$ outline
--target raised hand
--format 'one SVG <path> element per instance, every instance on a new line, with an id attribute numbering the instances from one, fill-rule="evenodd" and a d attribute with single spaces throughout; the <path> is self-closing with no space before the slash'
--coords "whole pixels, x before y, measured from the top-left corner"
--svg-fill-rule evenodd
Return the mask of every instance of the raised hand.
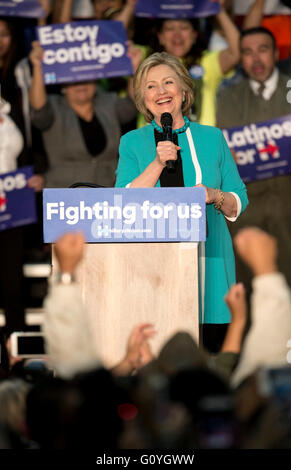
<path id="1" fill-rule="evenodd" d="M 253 271 L 255 275 L 259 275 L 278 271 L 277 270 L 276 260 L 277 256 L 277 243 L 275 238 L 258 228 L 254 227 L 251 227 L 240 230 L 234 239 L 234 245 L 240 257 Z"/>
<path id="2" fill-rule="evenodd" d="M 85 240 L 83 235 L 80 231 L 75 233 L 68 233 L 64 235 L 56 242 L 55 247 L 55 253 L 59 264 L 60 272 L 67 272 L 73 274 L 77 266 L 81 260 L 83 256 Z"/>
<path id="3" fill-rule="evenodd" d="M 44 53 L 44 51 L 39 42 L 37 41 L 33 41 L 31 45 L 33 46 L 29 55 L 29 58 L 33 66 L 38 66 L 38 67 L 42 65 L 42 61 Z"/>
<path id="4" fill-rule="evenodd" d="M 243 283 L 237 283 L 232 286 L 227 293 L 224 298 L 225 301 L 231 313 L 232 317 L 232 321 L 238 321 L 240 320 L 244 322 L 246 321 L 247 312 L 247 308 L 245 290 Z"/>

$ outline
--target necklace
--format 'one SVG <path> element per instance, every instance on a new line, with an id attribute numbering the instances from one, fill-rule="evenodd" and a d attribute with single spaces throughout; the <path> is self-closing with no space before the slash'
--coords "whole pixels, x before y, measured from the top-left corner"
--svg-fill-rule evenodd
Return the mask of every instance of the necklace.
<path id="1" fill-rule="evenodd" d="M 185 122 L 184 126 L 178 129 L 173 129 L 172 133 L 178 134 L 183 132 L 186 131 L 190 124 L 190 123 L 189 119 L 185 116 L 183 116 L 184 122 Z M 151 122 L 152 126 L 159 132 L 162 133 L 163 131 L 163 129 L 158 125 L 154 119 Z"/>

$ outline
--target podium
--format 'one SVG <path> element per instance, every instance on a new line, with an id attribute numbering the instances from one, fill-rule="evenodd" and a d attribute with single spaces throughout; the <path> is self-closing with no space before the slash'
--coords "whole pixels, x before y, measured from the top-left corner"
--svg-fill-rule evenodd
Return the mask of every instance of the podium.
<path id="1" fill-rule="evenodd" d="M 84 258 L 77 269 L 76 276 L 81 288 L 81 293 L 95 341 L 97 351 L 106 367 L 111 367 L 120 361 L 124 354 L 128 337 L 133 327 L 140 323 L 152 323 L 157 332 L 151 343 L 153 352 L 157 353 L 166 341 L 178 331 L 187 331 L 199 342 L 199 286 L 198 263 L 198 242 L 192 239 L 205 237 L 205 195 L 202 188 L 195 189 L 195 198 L 193 198 L 194 190 L 190 193 L 192 204 L 201 208 L 201 217 L 194 219 L 196 235 L 190 237 L 190 241 L 167 241 L 169 232 L 165 231 L 164 238 L 161 242 L 153 241 L 150 235 L 146 242 L 135 239 L 115 239 L 113 243 L 106 229 L 100 230 L 99 225 L 95 234 L 92 228 L 96 221 L 91 219 L 90 232 L 78 221 L 76 225 L 85 232 L 87 241 L 97 241 L 94 237 L 98 234 L 98 243 L 87 243 Z M 44 230 L 46 242 L 54 242 L 64 230 L 59 219 L 52 225 L 53 217 L 52 212 L 57 206 L 47 206 L 58 200 L 65 204 L 66 196 L 71 208 L 79 206 L 73 205 L 88 198 L 90 192 L 94 192 L 94 198 L 104 203 L 104 193 L 109 206 L 108 191 L 126 191 L 128 195 L 132 190 L 105 189 L 101 190 L 83 189 L 51 190 L 44 191 Z M 85 208 L 94 207 L 94 204 L 86 202 Z M 58 269 L 53 256 L 53 270 Z M 158 190 L 157 197 L 161 198 L 162 190 Z M 148 192 L 145 199 L 143 194 L 143 201 L 149 201 Z M 186 188 L 173 188 L 185 192 Z M 167 196 L 173 201 L 173 194 Z M 156 190 L 147 188 L 147 192 Z M 138 207 L 144 207 L 142 201 Z M 173 218 L 169 223 L 172 228 Z M 77 199 L 72 201 L 72 196 Z M 65 227 L 68 232 L 70 227 Z M 158 238 L 156 233 L 153 238 Z M 57 218 L 58 214 L 53 214 Z"/>

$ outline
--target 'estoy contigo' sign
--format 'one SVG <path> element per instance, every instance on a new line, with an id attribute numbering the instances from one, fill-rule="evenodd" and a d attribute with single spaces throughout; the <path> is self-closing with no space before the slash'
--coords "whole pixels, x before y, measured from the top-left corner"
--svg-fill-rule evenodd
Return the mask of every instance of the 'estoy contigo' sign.
<path id="1" fill-rule="evenodd" d="M 112 77 L 128 75 L 132 75 L 133 72 L 131 60 L 127 56 L 127 38 L 125 30 L 122 23 L 118 21 L 80 21 L 71 23 L 49 25 L 38 28 L 38 39 L 44 50 L 43 67 L 44 79 L 46 84 L 65 83 L 92 80 L 107 77 Z"/>

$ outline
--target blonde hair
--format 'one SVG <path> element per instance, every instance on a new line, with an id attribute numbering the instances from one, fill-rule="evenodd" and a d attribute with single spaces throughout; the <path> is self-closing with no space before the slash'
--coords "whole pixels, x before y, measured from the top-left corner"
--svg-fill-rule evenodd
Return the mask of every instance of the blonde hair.
<path id="1" fill-rule="evenodd" d="M 185 95 L 185 97 L 182 103 L 182 114 L 188 116 L 192 105 L 194 101 L 193 82 L 187 70 L 180 60 L 173 56 L 165 52 L 160 53 L 154 53 L 144 60 L 139 66 L 135 74 L 133 83 L 135 104 L 137 108 L 144 116 L 147 122 L 151 122 L 154 117 L 152 113 L 147 109 L 144 100 L 144 83 L 149 70 L 153 67 L 160 65 L 165 65 L 173 69 L 178 77 Z"/>

